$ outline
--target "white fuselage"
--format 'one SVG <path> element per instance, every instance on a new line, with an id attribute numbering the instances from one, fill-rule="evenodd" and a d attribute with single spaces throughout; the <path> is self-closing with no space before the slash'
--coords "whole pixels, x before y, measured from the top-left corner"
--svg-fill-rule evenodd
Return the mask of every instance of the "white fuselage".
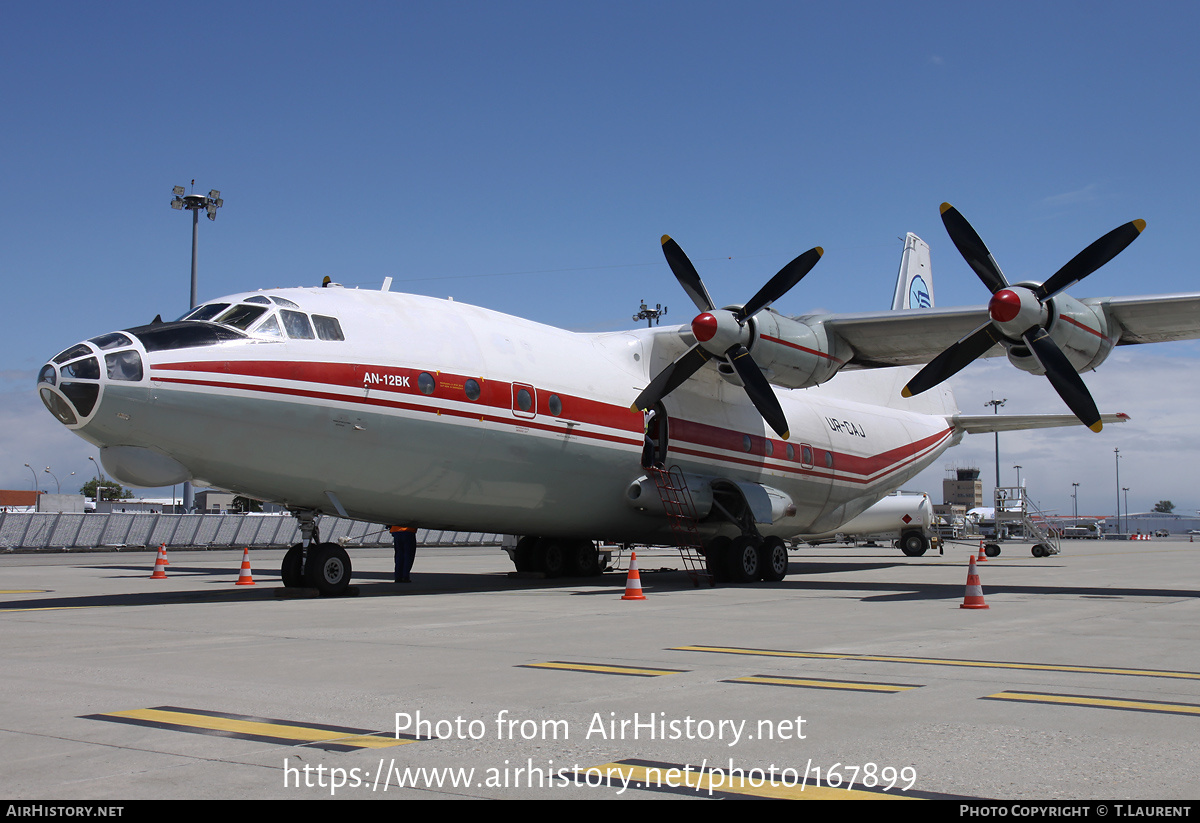
<path id="1" fill-rule="evenodd" d="M 133 485 L 168 484 L 185 478 L 253 497 L 375 522 L 419 524 L 424 527 L 642 542 L 667 542 L 671 532 L 660 508 L 631 506 L 625 492 L 641 475 L 644 417 L 628 407 L 656 370 L 690 345 L 686 329 L 576 334 L 461 303 L 378 291 L 310 288 L 261 291 L 312 315 L 338 318 L 345 339 L 301 339 L 258 332 L 260 317 L 244 338 L 150 351 L 130 332 L 124 363 L 140 355 L 143 367 L 137 379 L 113 379 L 112 354 L 91 342 L 39 379 L 44 399 L 77 397 L 83 384 L 100 386 L 94 408 L 73 422 L 48 399 L 47 407 L 84 438 L 101 447 L 105 466 L 116 478 Z M 777 392 L 792 434 L 786 443 L 769 430 L 742 391 L 709 366 L 663 401 L 669 432 L 668 462 L 693 475 L 761 485 L 784 493 L 793 504 L 758 531 L 782 537 L 833 530 L 928 466 L 961 435 L 947 421 L 955 409 L 947 391 L 901 402 L 898 390 L 911 371 L 883 370 L 845 374 L 821 388 Z M 714 517 L 701 527 L 708 534 L 737 532 L 730 523 Z M 90 379 L 85 357 L 98 358 L 99 376 Z M 235 305 L 255 295 L 236 295 L 221 301 Z"/>

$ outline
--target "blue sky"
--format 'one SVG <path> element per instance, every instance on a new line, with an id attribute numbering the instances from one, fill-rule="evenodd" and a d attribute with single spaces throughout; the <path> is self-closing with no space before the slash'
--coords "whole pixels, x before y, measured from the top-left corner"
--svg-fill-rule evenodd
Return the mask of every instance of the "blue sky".
<path id="1" fill-rule="evenodd" d="M 54 423 L 32 391 L 37 370 L 48 357 L 80 338 L 184 312 L 188 291 L 190 219 L 168 206 L 174 184 L 220 189 L 226 202 L 215 223 L 201 221 L 200 298 L 262 287 L 316 284 L 327 274 L 348 285 L 376 286 L 389 275 L 396 289 L 448 297 L 582 331 L 628 328 L 640 299 L 669 305 L 668 323 L 689 322 L 688 304 L 660 256 L 658 237 L 669 232 L 691 254 L 718 302 L 742 302 L 785 262 L 815 244 L 827 249 L 821 264 L 776 307 L 787 313 L 886 309 L 906 230 L 931 242 L 938 305 L 982 304 L 987 294 L 950 245 L 937 214 L 941 201 L 954 202 L 982 234 L 1010 279 L 1043 279 L 1103 232 L 1138 216 L 1149 223 L 1138 243 L 1071 293 L 1079 297 L 1196 290 L 1198 60 L 1194 47 L 1200 11 L 1186 4 L 1049 3 L 598 3 L 478 2 L 178 4 L 10 4 L 0 34 L 4 114 L 0 254 L 8 296 L 0 329 L 0 488 L 30 488 L 26 463 L 91 477 L 91 447 Z M 1069 509 L 1070 484 L 1087 475 L 1080 509 L 1104 513 L 1113 509 L 1112 448 L 1130 452 L 1121 474 L 1135 511 L 1168 496 L 1185 509 L 1199 508 L 1191 378 L 1200 346 L 1186 343 L 1124 349 L 1087 380 L 1103 410 L 1129 410 L 1135 422 L 1106 430 L 1002 437 L 1045 505 Z M 964 411 L 982 410 L 993 389 L 1014 413 L 1061 410 L 1045 382 L 995 361 L 970 368 L 956 382 Z M 991 464 L 991 437 L 974 437 L 944 460 Z M 941 466 L 921 479 L 940 500 Z"/>

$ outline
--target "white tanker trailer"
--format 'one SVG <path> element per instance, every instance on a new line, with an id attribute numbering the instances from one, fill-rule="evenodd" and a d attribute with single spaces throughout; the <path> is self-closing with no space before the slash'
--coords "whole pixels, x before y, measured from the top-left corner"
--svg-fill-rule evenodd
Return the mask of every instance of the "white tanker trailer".
<path id="1" fill-rule="evenodd" d="M 883 541 L 892 541 L 908 556 L 914 557 L 923 555 L 937 539 L 934 529 L 936 522 L 931 501 L 927 493 L 921 492 L 898 491 L 883 498 L 859 515 L 833 531 L 815 535 L 803 535 L 799 539 L 811 544 L 834 541 L 843 537 L 850 537 Z"/>

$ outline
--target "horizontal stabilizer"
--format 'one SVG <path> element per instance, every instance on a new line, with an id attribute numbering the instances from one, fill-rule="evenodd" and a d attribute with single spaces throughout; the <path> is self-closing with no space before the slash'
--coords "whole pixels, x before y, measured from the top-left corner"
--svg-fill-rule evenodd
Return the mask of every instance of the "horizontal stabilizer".
<path id="1" fill-rule="evenodd" d="M 956 428 L 972 434 L 1083 425 L 1076 416 L 1069 414 L 1033 414 L 1029 415 L 955 415 L 948 420 Z M 1121 413 L 1099 415 L 1102 424 L 1127 422 L 1130 418 L 1128 414 Z"/>

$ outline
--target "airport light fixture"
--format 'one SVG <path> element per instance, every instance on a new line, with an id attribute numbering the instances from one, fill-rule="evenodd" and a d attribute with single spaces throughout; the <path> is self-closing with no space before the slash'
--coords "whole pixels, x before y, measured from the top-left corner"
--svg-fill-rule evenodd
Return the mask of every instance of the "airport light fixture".
<path id="1" fill-rule="evenodd" d="M 101 499 L 103 480 L 99 465 L 94 456 L 88 456 L 89 461 L 93 462 L 97 475 L 96 479 L 97 481 L 94 498 L 96 503 L 100 503 Z"/>
<path id="2" fill-rule="evenodd" d="M 192 211 L 193 217 L 191 279 L 191 284 L 189 308 L 194 308 L 197 304 L 197 263 L 198 241 L 198 221 L 200 210 L 205 211 L 209 219 L 215 221 L 217 209 L 223 206 L 223 200 L 220 196 L 220 190 L 211 190 L 208 195 L 186 194 L 183 186 L 174 186 L 173 191 L 175 196 L 170 204 L 173 209 Z"/>
<path id="3" fill-rule="evenodd" d="M 1122 487 L 1122 491 L 1124 492 L 1125 512 L 1125 518 L 1126 528 L 1129 528 L 1128 520 L 1129 516 L 1128 499 L 1128 495 L 1129 487 Z"/>
<path id="4" fill-rule="evenodd" d="M 1081 485 L 1077 482 L 1072 483 L 1073 489 L 1072 497 L 1073 499 L 1073 526 L 1078 527 L 1078 506 L 1077 501 L 1078 487 Z"/>
<path id="5" fill-rule="evenodd" d="M 995 444 L 996 487 L 1000 488 L 1000 467 L 998 441 L 998 431 L 994 432 Z M 994 414 L 998 415 L 998 409 L 1006 404 L 1006 399 L 997 400 L 993 397 L 989 402 L 985 403 L 985 407 L 989 406 L 993 407 Z"/>
<path id="6" fill-rule="evenodd" d="M 1020 474 L 1022 467 L 1021 465 L 1015 465 L 1012 467 L 1016 470 L 1017 476 L 1017 487 L 1020 488 L 1021 486 L 1021 478 Z"/>
<path id="7" fill-rule="evenodd" d="M 191 211 L 193 215 L 191 271 L 191 282 L 189 302 L 189 309 L 194 309 L 198 303 L 197 294 L 198 220 L 200 211 L 204 210 L 210 220 L 215 221 L 217 209 L 224 205 L 219 190 L 210 190 L 209 195 L 185 194 L 183 186 L 174 186 L 173 191 L 175 196 L 170 205 L 173 209 Z M 194 500 L 191 482 L 184 482 L 184 511 L 192 511 Z M 192 180 L 193 187 L 196 181 Z"/>
<path id="8" fill-rule="evenodd" d="M 667 308 L 661 304 L 656 304 L 656 309 L 650 309 L 643 299 L 640 305 L 640 310 L 638 314 L 634 315 L 632 319 L 636 321 L 644 319 L 647 321 L 648 328 L 659 323 L 659 318 L 667 313 Z"/>
<path id="9" fill-rule="evenodd" d="M 55 480 L 56 484 L 56 493 L 61 495 L 61 485 L 57 477 L 51 470 L 49 466 L 48 466 L 43 470 Z"/>
<path id="10" fill-rule="evenodd" d="M 1117 502 L 1117 516 L 1116 525 L 1118 534 L 1121 534 L 1121 519 L 1120 515 L 1121 507 L 1121 488 L 1119 478 L 1119 467 L 1120 453 L 1119 448 L 1114 448 L 1116 472 Z"/>
<path id="11" fill-rule="evenodd" d="M 39 490 L 37 482 L 37 477 L 36 473 L 28 463 L 24 463 L 25 467 L 30 469 L 32 475 L 34 480 L 34 491 L 36 492 Z"/>

